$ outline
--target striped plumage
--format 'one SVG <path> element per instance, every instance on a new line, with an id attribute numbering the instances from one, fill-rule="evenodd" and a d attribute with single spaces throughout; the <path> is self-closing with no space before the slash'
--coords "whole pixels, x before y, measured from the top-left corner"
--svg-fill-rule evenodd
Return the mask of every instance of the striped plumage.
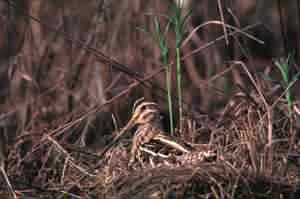
<path id="1" fill-rule="evenodd" d="M 153 140 L 157 140 L 172 147 L 185 153 L 191 152 L 189 150 L 182 145 L 181 145 L 174 139 L 169 136 L 168 136 L 163 132 L 161 123 L 160 118 L 160 114 L 156 104 L 148 104 L 148 106 L 146 106 L 142 109 L 140 110 L 139 115 L 140 121 L 139 119 L 138 127 L 136 131 L 132 142 L 131 154 L 130 165 L 134 162 L 136 158 L 139 154 L 139 147 Z"/>
<path id="2" fill-rule="evenodd" d="M 190 151 L 175 141 L 175 140 L 168 136 L 162 131 L 162 127 L 161 125 L 159 109 L 157 104 L 152 102 L 141 102 L 139 105 L 135 104 L 133 114 L 130 120 L 127 124 L 119 133 L 113 140 L 113 141 L 106 146 L 99 155 L 100 157 L 103 155 L 113 146 L 125 135 L 128 130 L 134 126 L 138 126 L 134 136 L 132 143 L 130 163 L 134 162 L 139 152 L 140 147 L 154 139 L 154 140 L 158 140 L 161 142 L 185 153 Z"/>

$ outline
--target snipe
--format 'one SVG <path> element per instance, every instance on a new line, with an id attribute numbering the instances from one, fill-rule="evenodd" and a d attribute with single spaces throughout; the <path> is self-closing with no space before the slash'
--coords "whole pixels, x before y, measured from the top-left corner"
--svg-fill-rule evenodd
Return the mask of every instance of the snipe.
<path id="1" fill-rule="evenodd" d="M 163 132 L 160 119 L 160 114 L 157 103 L 151 102 L 146 102 L 142 101 L 142 102 L 135 103 L 133 113 L 131 118 L 127 124 L 113 140 L 113 141 L 104 148 L 100 155 L 100 157 L 103 155 L 125 135 L 128 130 L 134 126 L 137 126 L 137 129 L 133 138 L 132 143 L 130 164 L 134 162 L 139 152 L 140 147 L 145 144 L 153 140 L 157 140 L 174 148 L 184 153 L 189 153 L 190 150 L 178 143 L 172 138 L 168 136 Z"/>

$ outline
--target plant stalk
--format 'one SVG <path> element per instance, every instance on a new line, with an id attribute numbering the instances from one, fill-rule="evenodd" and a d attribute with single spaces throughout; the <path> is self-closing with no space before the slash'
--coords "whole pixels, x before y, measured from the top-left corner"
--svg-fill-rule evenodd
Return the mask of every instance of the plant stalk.
<path id="1" fill-rule="evenodd" d="M 182 95 L 181 74 L 181 67 L 180 54 L 180 50 L 178 46 L 176 49 L 176 58 L 177 74 L 177 85 L 178 99 L 179 115 L 179 132 L 182 132 L 182 125 L 183 117 L 182 100 Z"/>
<path id="2" fill-rule="evenodd" d="M 172 90 L 171 85 L 171 67 L 168 65 L 166 65 L 166 82 L 168 97 L 167 95 L 169 113 L 170 125 L 170 132 L 173 137 L 174 135 L 174 125 L 172 106 L 173 108 L 172 103 L 172 93 L 171 88 Z"/>

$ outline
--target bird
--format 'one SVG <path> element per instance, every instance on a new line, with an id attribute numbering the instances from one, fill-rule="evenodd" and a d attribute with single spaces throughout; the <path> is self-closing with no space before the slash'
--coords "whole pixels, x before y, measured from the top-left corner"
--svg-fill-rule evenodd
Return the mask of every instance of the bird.
<path id="1" fill-rule="evenodd" d="M 138 106 L 134 105 L 134 111 L 131 118 L 128 122 L 121 130 L 115 138 L 107 145 L 104 148 L 98 156 L 100 158 L 112 147 L 117 143 L 127 134 L 128 130 L 135 126 L 135 125 L 145 123 L 146 121 L 145 117 L 144 119 L 145 114 L 149 114 L 152 115 L 149 113 L 157 111 L 156 109 L 146 109 L 147 106 L 153 106 L 157 105 L 154 103 L 148 102 L 146 103 L 142 103 L 142 104 Z"/>
<path id="2" fill-rule="evenodd" d="M 134 162 L 139 152 L 139 148 L 143 145 L 153 140 L 157 140 L 161 142 L 179 150 L 185 153 L 191 152 L 190 150 L 178 143 L 173 139 L 165 134 L 162 127 L 160 119 L 160 114 L 157 103 L 151 102 L 146 102 L 142 100 L 138 100 L 133 107 L 133 113 L 131 118 L 127 124 L 122 129 L 119 133 L 102 151 L 98 156 L 101 157 L 113 146 L 117 143 L 127 134 L 129 129 L 134 128 L 132 127 L 137 126 L 137 129 L 132 140 L 132 145 L 130 155 L 131 153 L 130 164 Z M 98 162 L 97 166 L 98 168 L 99 164 Z"/>
<path id="3" fill-rule="evenodd" d="M 184 153 L 190 153 L 190 149 L 179 143 L 176 139 L 172 137 L 167 135 L 164 131 L 161 123 L 161 119 L 157 104 L 153 103 L 145 103 L 145 102 L 140 104 L 138 108 L 142 107 L 144 108 L 139 109 L 139 114 L 136 112 L 139 116 L 139 120 L 135 123 L 138 125 L 137 129 L 132 140 L 131 155 L 130 161 L 129 162 L 129 166 L 133 163 L 140 154 L 140 147 L 152 140 L 157 140 Z"/>

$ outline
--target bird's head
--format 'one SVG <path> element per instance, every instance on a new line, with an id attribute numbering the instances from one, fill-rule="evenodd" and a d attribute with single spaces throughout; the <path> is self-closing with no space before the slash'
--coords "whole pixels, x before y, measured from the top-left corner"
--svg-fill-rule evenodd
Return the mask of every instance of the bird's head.
<path id="1" fill-rule="evenodd" d="M 132 122 L 137 125 L 142 124 L 150 123 L 154 121 L 159 120 L 160 116 L 159 109 L 157 104 L 153 102 L 142 102 L 138 104 L 135 104 L 132 118 L 131 119 Z"/>

